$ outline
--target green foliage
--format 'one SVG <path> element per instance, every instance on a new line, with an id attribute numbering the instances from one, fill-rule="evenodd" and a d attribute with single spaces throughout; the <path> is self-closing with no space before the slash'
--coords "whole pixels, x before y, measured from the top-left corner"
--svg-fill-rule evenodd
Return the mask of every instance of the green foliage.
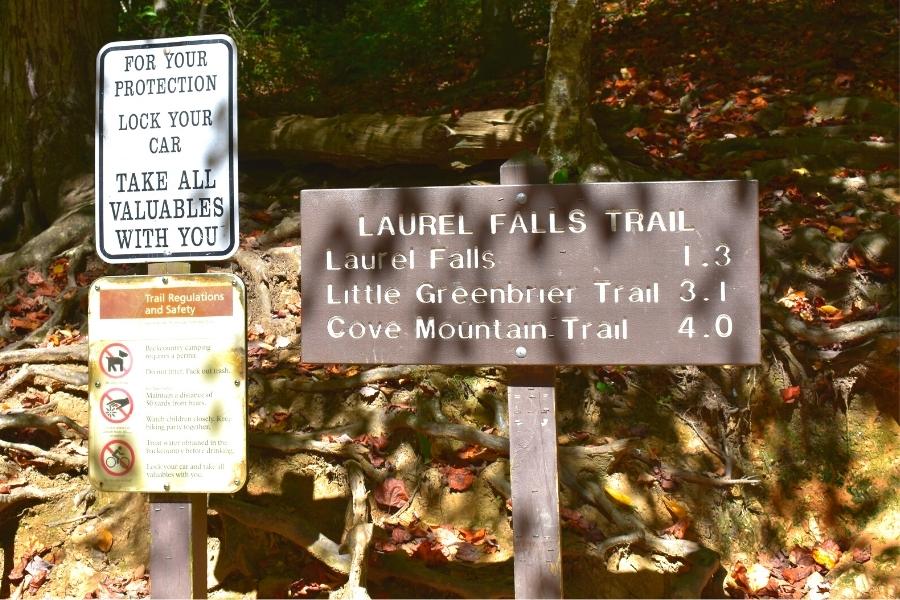
<path id="1" fill-rule="evenodd" d="M 476 71 L 482 50 L 481 31 L 481 0 L 120 0 L 119 39 L 141 39 L 219 33 L 231 35 L 239 49 L 240 92 L 243 100 L 251 99 L 265 103 L 265 98 L 281 98 L 294 109 L 301 108 L 314 112 L 326 88 L 333 99 L 336 87 L 353 96 L 366 89 L 375 94 L 398 90 L 415 91 L 417 86 L 434 88 L 466 80 Z M 532 42 L 546 35 L 549 0 L 528 0 L 517 4 L 513 16 L 514 26 Z"/>
<path id="2" fill-rule="evenodd" d="M 309 28 L 308 33 L 317 51 L 315 57 L 322 67 L 321 72 L 327 78 L 353 82 L 374 79 L 394 79 L 432 64 L 440 64 L 459 59 L 475 46 L 480 0 L 372 0 L 367 2 L 357 1 L 348 3 L 342 19 L 331 22 L 320 22 Z"/>
<path id="3" fill-rule="evenodd" d="M 303 30 L 296 26 L 298 15 L 303 13 L 294 4 L 281 0 L 122 0 L 119 18 L 119 34 L 122 39 L 138 39 L 220 33 L 227 34 L 235 40 L 239 52 L 240 92 L 243 97 L 273 94 L 292 86 L 294 82 L 310 79 L 309 51 Z"/>

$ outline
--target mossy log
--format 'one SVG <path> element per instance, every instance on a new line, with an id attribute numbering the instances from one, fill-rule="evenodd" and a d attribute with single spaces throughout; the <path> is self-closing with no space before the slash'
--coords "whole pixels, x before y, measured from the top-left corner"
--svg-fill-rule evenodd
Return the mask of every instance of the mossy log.
<path id="1" fill-rule="evenodd" d="M 537 149 L 542 129 L 542 106 L 535 105 L 517 109 L 500 109 L 470 112 L 459 115 L 412 116 L 375 114 L 350 114 L 324 118 L 301 115 L 293 115 L 244 121 L 239 132 L 241 158 L 246 159 L 285 159 L 327 163 L 345 167 L 380 166 L 395 164 L 425 164 L 448 168 L 458 168 L 489 160 L 502 160 L 522 151 Z"/>

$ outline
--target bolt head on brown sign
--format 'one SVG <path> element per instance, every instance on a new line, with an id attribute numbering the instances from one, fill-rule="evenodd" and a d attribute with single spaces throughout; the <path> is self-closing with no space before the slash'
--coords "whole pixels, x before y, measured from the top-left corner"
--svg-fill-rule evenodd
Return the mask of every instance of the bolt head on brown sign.
<path id="1" fill-rule="evenodd" d="M 89 477 L 95 487 L 108 491 L 229 493 L 239 490 L 246 478 L 246 382 L 245 291 L 239 277 L 223 274 L 184 275 L 107 277 L 94 281 L 89 298 L 89 353 L 90 407 Z"/>
<path id="2" fill-rule="evenodd" d="M 377 189 L 305 190 L 301 193 L 303 340 L 304 362 L 423 364 L 750 364 L 760 361 L 759 328 L 757 186 L 756 181 L 712 181 L 559 185 L 521 185 Z"/>

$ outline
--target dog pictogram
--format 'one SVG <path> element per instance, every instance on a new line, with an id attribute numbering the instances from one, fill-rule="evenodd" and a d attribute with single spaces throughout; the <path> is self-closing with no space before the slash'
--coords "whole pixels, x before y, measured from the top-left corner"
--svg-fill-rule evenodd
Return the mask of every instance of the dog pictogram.
<path id="1" fill-rule="evenodd" d="M 112 378 L 118 378 L 126 376 L 131 369 L 133 357 L 130 349 L 123 344 L 119 343 L 112 343 L 103 348 L 99 356 L 99 364 L 100 368 L 105 375 Z"/>
<path id="2" fill-rule="evenodd" d="M 116 356 L 109 355 L 105 356 L 107 363 L 107 370 L 111 373 L 115 371 L 122 372 L 124 371 L 124 359 L 129 356 L 126 352 L 119 350 Z"/>

